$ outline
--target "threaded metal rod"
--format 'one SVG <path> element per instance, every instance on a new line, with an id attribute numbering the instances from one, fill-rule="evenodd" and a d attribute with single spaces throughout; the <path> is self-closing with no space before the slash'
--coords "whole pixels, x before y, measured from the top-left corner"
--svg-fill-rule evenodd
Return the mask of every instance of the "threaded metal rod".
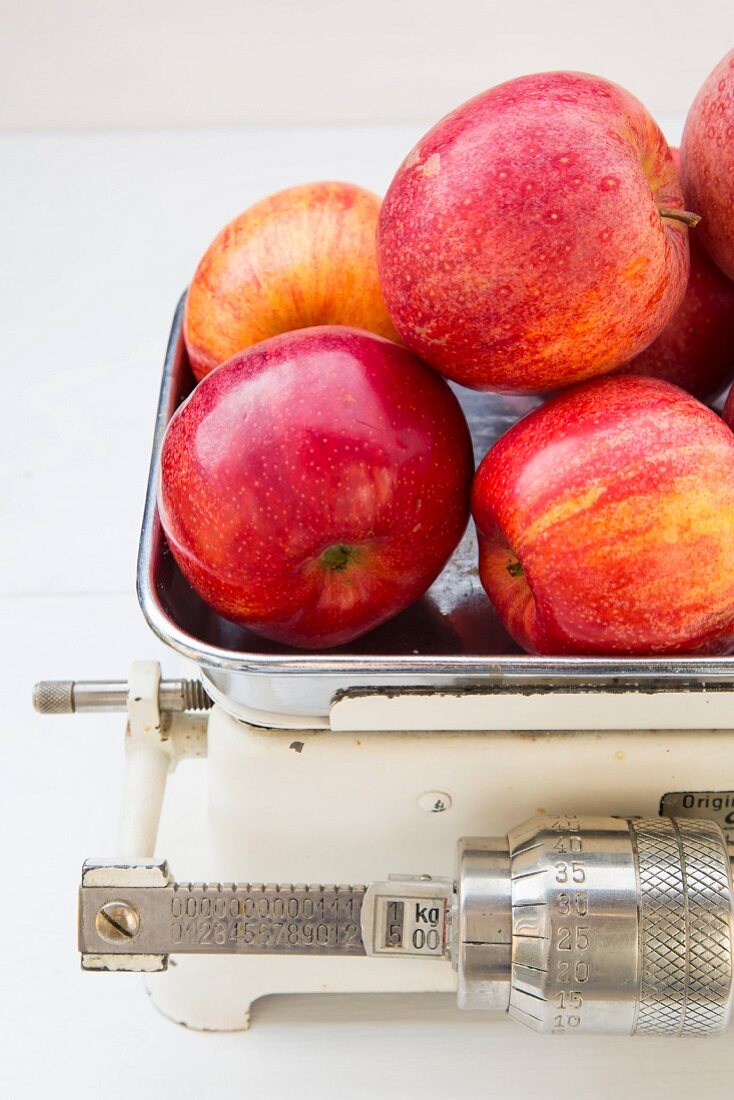
<path id="1" fill-rule="evenodd" d="M 40 714 L 67 714 L 85 711 L 94 712 L 126 711 L 128 702 L 129 686 L 126 681 L 41 681 L 33 687 L 33 706 Z M 176 712 L 204 710 L 211 708 L 212 702 L 200 681 L 187 679 L 160 680 L 159 691 L 159 707 L 162 712 Z"/>

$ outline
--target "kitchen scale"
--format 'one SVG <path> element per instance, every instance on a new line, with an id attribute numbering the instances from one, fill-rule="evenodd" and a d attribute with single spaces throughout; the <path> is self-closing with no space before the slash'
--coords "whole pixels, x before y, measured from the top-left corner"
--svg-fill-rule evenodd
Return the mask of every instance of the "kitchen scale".
<path id="1" fill-rule="evenodd" d="M 203 1030 L 246 1029 L 252 1003 L 268 993 L 453 991 L 461 1008 L 505 1013 L 539 1032 L 704 1035 L 723 1030 L 731 1011 L 734 920 L 730 845 L 734 840 L 734 658 L 537 658 L 521 653 L 495 618 L 477 577 L 475 533 L 470 529 L 443 574 L 419 603 L 355 643 L 322 653 L 297 651 L 266 640 L 219 617 L 186 585 L 165 542 L 155 504 L 158 457 L 167 422 L 194 386 L 181 336 L 183 299 L 176 312 L 163 373 L 138 563 L 138 595 L 149 626 L 186 661 L 187 678 L 163 681 L 157 662 L 135 662 L 127 682 L 44 682 L 35 686 L 34 705 L 44 713 L 126 710 L 126 752 L 116 854 L 84 862 L 79 893 L 79 950 L 85 971 L 143 971 L 152 1001 L 170 1019 Z M 478 458 L 535 400 L 457 391 L 473 432 Z M 197 769 L 194 786 L 177 784 L 177 765 Z"/>

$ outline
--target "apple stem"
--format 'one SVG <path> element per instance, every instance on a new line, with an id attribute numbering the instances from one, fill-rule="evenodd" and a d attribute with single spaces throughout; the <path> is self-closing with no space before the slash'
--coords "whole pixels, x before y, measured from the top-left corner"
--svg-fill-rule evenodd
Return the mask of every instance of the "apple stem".
<path id="1" fill-rule="evenodd" d="M 506 568 L 509 574 L 513 577 L 524 576 L 524 571 L 523 566 L 519 560 L 515 560 L 507 564 Z"/>
<path id="2" fill-rule="evenodd" d="M 683 223 L 689 228 L 693 228 L 698 225 L 701 220 L 701 215 L 689 211 L 670 208 L 659 208 L 659 213 L 661 217 L 679 221 Z"/>
<path id="3" fill-rule="evenodd" d="M 331 546 L 321 554 L 321 561 L 325 567 L 335 572 L 343 572 L 348 566 L 354 562 L 357 556 L 356 548 L 352 546 L 343 544 L 336 544 Z"/>

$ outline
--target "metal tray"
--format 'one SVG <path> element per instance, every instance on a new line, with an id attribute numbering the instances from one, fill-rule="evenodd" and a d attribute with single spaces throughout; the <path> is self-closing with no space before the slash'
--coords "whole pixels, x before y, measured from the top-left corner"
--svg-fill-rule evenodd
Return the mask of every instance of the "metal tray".
<path id="1" fill-rule="evenodd" d="M 164 365 L 138 559 L 138 597 L 144 614 L 153 631 L 165 642 L 199 666 L 208 687 L 237 707 L 278 716 L 327 716 L 334 698 L 350 691 L 416 689 L 483 690 L 523 686 L 539 690 L 580 688 L 680 689 L 734 685 L 734 658 L 541 658 L 526 656 L 504 631 L 478 581 L 475 533 L 472 524 L 445 570 L 422 600 L 384 625 L 350 645 L 320 652 L 298 650 L 273 643 L 217 615 L 196 595 L 183 578 L 167 546 L 157 513 L 156 498 L 159 453 L 167 422 L 194 385 L 182 337 L 183 296 L 176 310 Z M 476 393 L 456 387 L 472 430 L 478 462 L 492 442 L 538 402 L 533 399 Z"/>

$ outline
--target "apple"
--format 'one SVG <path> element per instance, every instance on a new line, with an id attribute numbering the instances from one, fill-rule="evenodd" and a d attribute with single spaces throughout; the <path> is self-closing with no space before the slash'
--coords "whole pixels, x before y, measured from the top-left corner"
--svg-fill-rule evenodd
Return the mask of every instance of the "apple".
<path id="1" fill-rule="evenodd" d="M 238 354 L 204 379 L 170 420 L 162 447 L 158 501 L 161 521 L 169 546 L 187 581 L 216 612 L 270 639 L 303 648 L 341 645 L 371 630 L 417 600 L 432 583 L 459 542 L 467 523 L 473 466 L 471 438 L 461 407 L 445 381 L 403 348 L 365 331 L 326 325 L 280 335 Z"/>
<path id="2" fill-rule="evenodd" d="M 681 145 L 681 174 L 684 191 L 694 209 L 703 216 L 699 236 L 708 253 L 729 278 L 734 279 L 734 50 L 731 50 L 719 63 L 707 78 L 698 93 L 687 117 Z"/>
<path id="3" fill-rule="evenodd" d="M 187 295 L 184 322 L 184 337 L 192 369 L 198 380 L 239 351 L 282 332 L 325 324 L 341 324 L 362 328 L 394 340 L 398 339 L 389 317 L 379 285 L 376 260 L 375 237 L 380 201 L 376 195 L 350 183 L 324 182 L 295 186 L 262 200 L 229 223 L 213 241 L 198 266 Z"/>
<path id="4" fill-rule="evenodd" d="M 728 393 L 722 414 L 724 420 L 734 432 L 734 385 Z"/>
<path id="5" fill-rule="evenodd" d="M 538 654 L 723 654 L 734 649 L 734 435 L 717 414 L 677 387 L 658 379 L 629 375 L 592 380 L 555 397 L 514 425 L 489 451 L 476 473 L 471 504 L 479 538 L 479 569 L 481 582 L 509 633 L 528 651 Z"/>
<path id="6" fill-rule="evenodd" d="M 611 370 L 627 362 L 661 332 L 683 298 L 689 270 L 687 223 L 697 220 L 685 211 L 673 161 L 662 133 L 640 102 L 620 87 L 592 75 L 557 72 L 523 77 L 493 88 L 453 111 L 422 138 L 400 167 L 383 202 L 378 228 L 378 264 L 388 310 L 405 344 L 446 376 L 472 388 L 520 392 L 548 392 Z"/>
<path id="7" fill-rule="evenodd" d="M 690 250 L 691 268 L 686 294 L 680 307 L 658 338 L 618 373 L 633 373 L 662 378 L 679 386 L 703 401 L 712 401 L 723 391 L 734 375 L 734 282 L 726 277 L 696 241 L 697 228 L 691 235 Z"/>
<path id="8" fill-rule="evenodd" d="M 701 400 L 712 401 L 719 395 L 734 376 L 734 281 L 727 278 L 710 258 L 700 243 L 699 236 L 702 226 L 698 225 L 689 236 L 690 250 L 690 276 L 685 296 L 679 308 L 654 342 L 618 373 L 635 373 L 664 379 L 680 386 Z M 678 149 L 670 149 L 678 165 Z"/>

